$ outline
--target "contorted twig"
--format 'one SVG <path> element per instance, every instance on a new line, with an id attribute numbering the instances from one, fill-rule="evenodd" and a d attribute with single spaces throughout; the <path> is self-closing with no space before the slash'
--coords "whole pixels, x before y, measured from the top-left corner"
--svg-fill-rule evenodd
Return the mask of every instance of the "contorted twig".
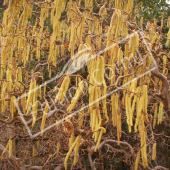
<path id="1" fill-rule="evenodd" d="M 162 86 L 161 99 L 164 105 L 164 109 L 170 119 L 170 108 L 169 95 L 168 90 L 169 92 L 169 84 L 167 78 L 161 73 L 156 69 L 155 68 L 152 72 L 153 75 L 158 78 L 162 81 Z M 154 64 L 152 64 L 151 68 L 154 68 Z"/>

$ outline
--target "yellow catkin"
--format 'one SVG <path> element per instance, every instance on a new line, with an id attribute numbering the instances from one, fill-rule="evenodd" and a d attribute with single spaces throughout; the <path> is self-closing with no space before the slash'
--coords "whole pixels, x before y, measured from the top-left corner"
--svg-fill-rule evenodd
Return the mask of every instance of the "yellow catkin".
<path id="1" fill-rule="evenodd" d="M 42 136 L 43 134 L 43 132 L 44 128 L 47 115 L 47 114 L 49 111 L 49 106 L 47 102 L 46 103 L 46 104 L 43 115 L 40 129 L 42 131 L 41 134 Z"/>
<path id="2" fill-rule="evenodd" d="M 85 19 L 85 15 L 82 15 L 81 20 L 81 22 L 78 27 L 77 32 L 78 38 L 78 42 L 82 42 L 83 33 L 84 33 Z"/>
<path id="3" fill-rule="evenodd" d="M 121 124 L 121 113 L 118 113 L 117 118 L 117 135 L 118 145 L 120 145 L 121 131 L 122 131 Z"/>
<path id="4" fill-rule="evenodd" d="M 62 101 L 60 102 L 63 103 L 65 98 L 66 93 L 68 89 L 70 81 L 70 78 L 67 76 L 66 76 L 63 81 L 59 90 L 55 99 L 55 103 L 58 103 L 58 101 Z"/>
<path id="5" fill-rule="evenodd" d="M 38 140 L 36 144 L 37 144 L 37 149 L 39 149 L 40 145 L 40 141 Z"/>
<path id="6" fill-rule="evenodd" d="M 114 11 L 116 12 L 116 17 L 117 21 L 115 27 L 116 28 L 115 31 L 115 36 L 116 40 L 119 40 L 119 38 L 121 35 L 121 31 L 120 31 L 122 28 L 122 19 L 123 19 L 122 15 L 121 10 L 117 9 L 119 10 Z"/>
<path id="7" fill-rule="evenodd" d="M 66 119 L 65 122 L 67 122 L 72 126 L 68 128 L 72 128 L 72 133 L 69 139 L 69 149 L 71 147 L 74 141 L 74 127 L 70 119 Z M 66 129 L 67 133 L 69 130 L 67 127 Z"/>
<path id="8" fill-rule="evenodd" d="M 144 112 L 146 121 L 149 122 L 147 111 L 148 95 L 147 92 L 147 85 L 144 85 L 143 88 L 143 101 L 144 99 L 143 112 Z"/>
<path id="9" fill-rule="evenodd" d="M 153 145 L 152 154 L 152 160 L 155 160 L 156 158 L 156 141 Z"/>
<path id="10" fill-rule="evenodd" d="M 139 37 L 138 33 L 135 32 L 135 34 L 134 32 L 130 38 L 129 45 L 129 49 L 134 56 L 135 52 L 137 52 L 139 45 Z"/>
<path id="11" fill-rule="evenodd" d="M 167 56 L 165 54 L 163 57 L 163 74 L 165 74 L 166 66 L 167 60 Z"/>
<path id="12" fill-rule="evenodd" d="M 36 121 L 37 113 L 38 105 L 38 101 L 35 101 L 33 104 L 32 113 L 33 117 L 32 126 L 33 127 Z"/>
<path id="13" fill-rule="evenodd" d="M 126 93 L 125 100 L 126 113 L 128 128 L 129 126 L 129 132 L 131 132 L 131 103 L 130 96 L 127 94 Z"/>
<path id="14" fill-rule="evenodd" d="M 60 148 L 61 147 L 59 141 L 57 144 L 57 154 L 59 152 Z"/>
<path id="15" fill-rule="evenodd" d="M 104 83 L 103 88 L 103 90 L 102 95 L 105 96 L 102 100 L 103 108 L 103 113 L 105 114 L 106 122 L 105 122 L 106 124 L 109 120 L 107 109 L 106 99 L 107 89 L 106 83 Z"/>
<path id="16" fill-rule="evenodd" d="M 56 152 L 56 157 L 60 156 L 59 155 L 59 152 L 61 147 L 59 142 L 57 143 Z"/>
<path id="17" fill-rule="evenodd" d="M 92 118 L 92 122 L 91 126 L 93 131 L 95 130 L 95 125 L 97 120 L 96 117 L 96 109 L 93 109 L 92 114 L 91 112 Z"/>
<path id="18" fill-rule="evenodd" d="M 35 146 L 33 144 L 32 153 L 33 158 L 36 154 Z"/>
<path id="19" fill-rule="evenodd" d="M 46 83 L 45 81 L 44 88 L 44 97 L 46 93 Z"/>
<path id="20" fill-rule="evenodd" d="M 118 66 L 120 66 L 122 62 L 123 56 L 123 52 L 119 47 L 118 54 Z"/>
<path id="21" fill-rule="evenodd" d="M 10 138 L 6 146 L 1 155 L 1 159 L 2 159 L 5 153 L 9 147 L 10 141 L 11 140 Z"/>
<path id="22" fill-rule="evenodd" d="M 157 20 L 158 19 L 154 18 L 154 25 L 157 25 Z"/>
<path id="23" fill-rule="evenodd" d="M 26 133 L 26 128 L 27 127 L 23 126 L 23 132 Z"/>
<path id="24" fill-rule="evenodd" d="M 73 22 L 71 24 L 71 30 L 70 39 L 69 48 L 68 48 L 70 52 L 71 50 L 71 57 L 75 56 L 74 55 L 74 51 L 75 39 L 76 36 L 75 33 L 76 35 L 75 26 Z"/>
<path id="25" fill-rule="evenodd" d="M 133 117 L 133 116 L 135 108 L 137 97 L 135 94 L 133 101 L 131 109 L 132 115 L 132 119 Z"/>
<path id="26" fill-rule="evenodd" d="M 7 74 L 7 78 L 6 78 L 8 82 L 7 81 L 8 86 L 7 87 L 8 91 L 11 91 L 12 79 L 12 70 L 9 68 L 8 67 L 6 74 Z"/>
<path id="27" fill-rule="evenodd" d="M 71 147 L 74 141 L 74 134 L 72 133 L 69 139 L 69 149 Z"/>
<path id="28" fill-rule="evenodd" d="M 70 148 L 65 158 L 64 164 L 65 168 L 65 170 L 67 170 L 67 165 L 68 159 L 73 150 L 76 145 L 76 144 L 79 139 L 78 136 Z"/>
<path id="29" fill-rule="evenodd" d="M 58 120 L 56 120 L 56 128 L 58 128 L 58 124 L 59 126 Z"/>
<path id="30" fill-rule="evenodd" d="M 163 28 L 164 24 L 164 14 L 162 12 L 161 23 L 161 28 Z"/>
<path id="31" fill-rule="evenodd" d="M 68 106 L 67 111 L 68 112 L 70 113 L 74 108 L 79 98 L 83 91 L 84 85 L 83 81 L 82 80 L 79 84 L 79 88 L 77 89 L 76 93 L 71 101 L 71 104 Z"/>
<path id="32" fill-rule="evenodd" d="M 170 27 L 167 35 L 167 40 L 165 45 L 168 47 L 169 47 L 170 43 Z"/>
<path id="33" fill-rule="evenodd" d="M 93 133 L 94 141 L 97 142 L 99 138 L 100 132 L 98 130 L 96 133 L 96 130 L 98 126 L 98 121 L 94 122 L 96 123 L 95 126 L 95 132 Z"/>
<path id="34" fill-rule="evenodd" d="M 18 67 L 17 72 L 17 80 L 21 82 L 22 82 L 22 71 L 21 67 Z M 22 87 L 21 83 L 19 83 L 20 87 Z"/>
<path id="35" fill-rule="evenodd" d="M 76 138 L 78 138 L 76 144 L 75 149 L 74 158 L 73 165 L 76 165 L 77 161 L 77 156 L 80 144 L 81 140 L 81 136 L 80 135 Z"/>
<path id="36" fill-rule="evenodd" d="M 167 23 L 167 27 L 170 28 L 170 17 L 168 17 Z"/>
<path id="37" fill-rule="evenodd" d="M 100 64 L 100 58 L 99 57 L 96 59 L 96 65 L 95 66 L 93 66 L 93 68 L 90 68 L 93 69 L 93 79 L 94 79 L 94 82 L 95 84 L 100 85 L 102 83 L 100 82 L 100 71 L 101 71 L 99 67 Z M 92 66 L 91 66 L 92 67 Z"/>
<path id="38" fill-rule="evenodd" d="M 142 31 L 143 29 L 143 17 L 141 17 L 140 21 L 140 25 Z"/>
<path id="39" fill-rule="evenodd" d="M 146 139 L 147 137 L 146 130 L 144 122 L 144 116 L 142 113 L 139 118 L 139 131 L 141 139 L 141 151 L 142 161 L 144 168 L 147 168 L 148 166 L 147 151 Z"/>
<path id="40" fill-rule="evenodd" d="M 12 141 L 13 140 L 9 139 L 9 159 L 11 157 L 12 153 Z"/>
<path id="41" fill-rule="evenodd" d="M 92 129 L 92 131 L 95 131 L 96 125 L 97 124 L 98 126 L 98 119 L 96 115 L 96 109 L 93 109 L 92 113 L 90 114 L 91 116 L 91 120 L 90 125 Z M 92 137 L 94 138 L 94 132 Z"/>
<path id="42" fill-rule="evenodd" d="M 157 109 L 158 107 L 156 103 L 154 114 L 153 127 L 153 129 L 155 129 L 157 118 L 158 113 Z"/>
<path id="43" fill-rule="evenodd" d="M 98 127 L 99 123 L 98 117 L 96 111 L 98 109 L 94 109 L 92 115 L 93 113 L 93 120 L 92 125 L 92 129 L 94 132 L 92 138 L 94 138 L 95 143 L 96 142 L 98 138 L 99 132 L 97 130 L 99 126 Z M 97 132 L 96 133 L 96 131 L 97 131 Z"/>
<path id="44" fill-rule="evenodd" d="M 99 108 L 93 109 L 95 110 L 94 114 L 95 112 L 95 118 L 94 131 L 95 131 L 94 134 L 95 140 L 94 138 L 95 143 L 98 139 L 99 133 L 98 129 L 101 125 L 102 120 L 101 117 L 101 116 Z"/>
<path id="45" fill-rule="evenodd" d="M 94 103 L 97 109 L 98 107 L 99 109 L 99 103 L 98 99 L 99 95 L 99 88 L 95 86 L 95 87 L 94 91 L 95 89 L 94 94 L 94 99 L 95 103 Z"/>
<path id="46" fill-rule="evenodd" d="M 99 146 L 101 139 L 103 133 L 106 133 L 106 129 L 102 127 L 100 127 L 96 130 L 100 130 L 100 135 L 99 135 L 97 143 L 95 147 L 94 152 L 96 152 Z"/>
<path id="47" fill-rule="evenodd" d="M 90 114 L 90 127 L 92 127 L 93 123 L 93 116 L 92 111 L 91 113 L 89 108 L 88 111 Z"/>
<path id="48" fill-rule="evenodd" d="M 3 82 L 1 93 L 1 101 L 2 99 L 1 104 L 1 112 L 4 112 L 5 110 L 5 96 L 7 85 L 7 83 L 5 82 Z"/>
<path id="49" fill-rule="evenodd" d="M 33 94 L 32 103 L 34 103 L 37 99 L 38 93 L 37 95 L 38 90 L 35 88 L 38 88 L 38 86 L 36 86 L 36 80 L 34 80 L 33 88 L 34 90 Z M 35 91 L 35 89 L 36 89 L 36 90 Z"/>
<path id="50" fill-rule="evenodd" d="M 90 114 L 93 110 L 94 104 L 92 104 L 94 100 L 94 93 L 95 89 L 94 91 L 95 87 L 90 85 L 89 90 L 89 108 Z"/>
<path id="51" fill-rule="evenodd" d="M 65 48 L 63 44 L 61 46 L 61 57 L 64 56 L 64 52 Z"/>
<path id="52" fill-rule="evenodd" d="M 158 121 L 158 125 L 162 123 L 162 119 L 163 111 L 163 103 L 161 101 L 159 107 Z"/>
<path id="53" fill-rule="evenodd" d="M 138 151 L 135 163 L 135 170 L 138 170 L 138 166 L 140 159 L 140 151 Z"/>
<path id="54" fill-rule="evenodd" d="M 23 96 L 21 99 L 21 104 L 23 111 L 24 115 L 26 111 L 26 106 L 25 108 L 26 104 L 26 92 L 22 94 Z"/>
<path id="55" fill-rule="evenodd" d="M 103 17 L 102 18 L 102 21 L 104 19 L 107 14 L 107 10 L 106 9 L 105 4 L 100 8 L 99 12 L 99 16 Z"/>
<path id="56" fill-rule="evenodd" d="M 84 120 L 84 109 L 79 113 L 78 119 L 80 119 L 78 124 L 78 128 L 81 129 L 82 126 L 83 125 L 83 120 Z M 84 108 L 85 105 L 83 104 L 81 108 Z M 80 118 L 81 118 L 81 119 Z"/>
<path id="57" fill-rule="evenodd" d="M 33 97 L 33 92 L 32 91 L 34 87 L 34 81 L 32 78 L 30 85 L 29 92 L 28 93 L 27 106 L 26 104 L 27 115 L 29 113 L 29 109 L 30 109 Z"/>
<path id="58" fill-rule="evenodd" d="M 118 94 L 116 94 L 118 93 L 114 94 L 111 96 L 112 104 L 112 116 L 113 126 L 117 126 L 117 119 L 118 111 L 117 113 L 118 105 Z"/>
<path id="59" fill-rule="evenodd" d="M 136 116 L 137 114 L 136 119 L 135 126 L 134 129 L 136 133 L 137 131 L 137 127 L 139 123 L 141 115 L 143 104 L 142 105 L 143 101 L 143 96 L 139 97 L 137 97 L 137 101 L 136 99 L 137 103 L 136 110 Z M 139 93 L 141 89 L 139 86 L 136 90 L 137 93 Z"/>
<path id="60" fill-rule="evenodd" d="M 59 90 L 55 99 L 55 103 L 59 103 L 58 102 L 60 99 L 62 95 L 62 93 L 64 89 L 63 88 L 67 82 L 67 77 L 65 77 L 63 81 Z"/>
<path id="61" fill-rule="evenodd" d="M 125 4 L 125 9 L 129 14 L 131 12 L 133 8 L 134 0 L 128 0 L 128 2 L 129 3 Z"/>
<path id="62" fill-rule="evenodd" d="M 100 84 L 104 83 L 104 67 L 105 69 L 104 57 L 103 56 L 99 56 L 97 59 L 97 65 L 96 76 L 97 74 L 95 81 L 96 84 Z"/>
<path id="63" fill-rule="evenodd" d="M 65 98 L 66 98 L 66 94 L 70 83 L 70 79 L 71 78 L 67 77 L 67 81 L 64 87 L 62 94 L 61 101 L 61 105 L 63 103 Z"/>
<path id="64" fill-rule="evenodd" d="M 120 0 L 115 0 L 115 8 L 121 8 L 121 5 L 122 1 Z"/>
<path id="65" fill-rule="evenodd" d="M 14 96 L 11 97 L 10 108 L 11 116 L 13 119 L 14 116 L 15 111 L 16 113 L 16 108 L 14 102 L 14 100 L 17 98 Z"/>

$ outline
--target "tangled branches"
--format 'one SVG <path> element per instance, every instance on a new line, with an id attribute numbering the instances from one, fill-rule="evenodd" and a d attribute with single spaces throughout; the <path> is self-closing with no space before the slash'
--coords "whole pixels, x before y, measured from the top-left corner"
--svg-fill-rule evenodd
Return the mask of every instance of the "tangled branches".
<path id="1" fill-rule="evenodd" d="M 133 0 L 122 1 L 118 0 L 113 1 L 71 0 L 47 0 L 43 1 L 19 0 L 3 1 L 8 8 L 4 10 L 0 30 L 1 44 L 0 71 L 0 111 L 0 149 L 1 159 L 0 166 L 4 169 L 53 169 L 57 170 L 68 169 L 91 169 L 95 170 L 124 169 L 166 169 L 168 162 L 167 157 L 170 137 L 169 130 L 170 105 L 169 92 L 169 66 L 170 57 L 168 53 L 170 32 L 162 32 L 163 28 L 170 29 L 170 18 L 167 18 L 160 27 L 155 19 L 144 24 L 142 16 L 139 23 Z"/>

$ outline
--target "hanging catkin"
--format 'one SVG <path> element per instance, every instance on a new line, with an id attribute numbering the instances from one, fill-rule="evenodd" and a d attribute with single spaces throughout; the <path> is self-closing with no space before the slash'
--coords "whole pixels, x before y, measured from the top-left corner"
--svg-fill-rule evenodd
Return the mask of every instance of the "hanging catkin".
<path id="1" fill-rule="evenodd" d="M 84 82 L 82 80 L 79 84 L 79 86 L 77 90 L 75 95 L 74 96 L 71 101 L 71 104 L 68 106 L 67 111 L 68 112 L 70 113 L 74 108 L 76 104 L 79 99 L 79 98 L 83 91 L 84 86 Z"/>
<path id="2" fill-rule="evenodd" d="M 106 129 L 102 127 L 100 127 L 96 130 L 100 130 L 100 135 L 99 135 L 97 143 L 94 150 L 96 152 L 99 146 L 101 139 L 103 133 L 106 133 Z"/>
<path id="3" fill-rule="evenodd" d="M 1 112 L 4 112 L 5 110 L 5 102 L 6 104 L 5 99 L 5 95 L 6 97 L 5 92 L 6 94 L 7 83 L 5 82 L 3 82 L 1 92 L 1 101 L 2 99 L 1 104 Z"/>
<path id="4" fill-rule="evenodd" d="M 120 141 L 122 128 L 121 129 L 122 124 L 121 119 L 121 113 L 119 112 L 117 116 L 117 135 L 118 145 L 120 145 Z"/>
<path id="5" fill-rule="evenodd" d="M 81 110 L 78 117 L 79 119 L 78 127 L 80 130 L 83 124 L 84 116 L 84 111 L 83 107 L 84 108 L 85 105 L 83 104 L 81 108 L 83 109 L 82 112 Z"/>
<path id="6" fill-rule="evenodd" d="M 158 105 L 156 104 L 154 112 L 154 116 L 153 125 L 153 129 L 155 129 L 157 119 L 158 111 L 157 112 Z"/>
<path id="7" fill-rule="evenodd" d="M 80 135 L 76 138 L 78 138 L 76 144 L 75 149 L 74 158 L 73 165 L 76 165 L 77 161 L 78 150 L 79 150 L 81 140 L 81 136 Z"/>
<path id="8" fill-rule="evenodd" d="M 122 1 L 120 0 L 115 0 L 115 8 L 121 8 Z"/>
<path id="9" fill-rule="evenodd" d="M 143 88 L 143 99 L 144 101 L 143 110 L 145 117 L 146 121 L 149 122 L 147 110 L 148 97 L 147 86 L 148 85 L 144 85 Z"/>
<path id="10" fill-rule="evenodd" d="M 15 111 L 16 113 L 16 108 L 14 102 L 15 99 L 16 101 L 16 97 L 14 96 L 11 97 L 10 108 L 11 116 L 13 119 L 14 115 Z"/>
<path id="11" fill-rule="evenodd" d="M 141 17 L 140 21 L 140 25 L 142 31 L 143 29 L 143 17 Z"/>
<path id="12" fill-rule="evenodd" d="M 125 100 L 126 113 L 128 128 L 129 126 L 129 132 L 131 132 L 131 103 L 130 96 L 131 95 L 127 94 L 126 93 Z"/>
<path id="13" fill-rule="evenodd" d="M 33 127 L 36 121 L 37 113 L 38 105 L 38 101 L 35 101 L 33 104 L 32 113 L 33 117 L 32 126 Z"/>
<path id="14" fill-rule="evenodd" d="M 160 102 L 159 107 L 158 120 L 157 125 L 158 123 L 158 125 L 162 123 L 163 109 L 163 104 L 164 103 Z"/>
<path id="15" fill-rule="evenodd" d="M 136 100 L 137 105 L 136 108 L 136 120 L 134 128 L 135 132 L 137 132 L 137 128 L 140 120 L 142 110 L 143 104 L 143 96 L 139 97 L 139 95 Z M 136 90 L 137 93 L 139 93 L 141 89 L 139 86 Z"/>
<path id="16" fill-rule="evenodd" d="M 9 159 L 11 157 L 12 153 L 12 141 L 13 140 L 9 139 Z"/>
<path id="17" fill-rule="evenodd" d="M 103 56 L 99 56 L 97 59 L 97 70 L 98 68 L 97 72 L 96 81 L 95 82 L 100 85 L 100 84 L 104 83 L 104 70 L 105 66 L 104 61 L 104 57 Z"/>
<path id="18" fill-rule="evenodd" d="M 117 122 L 118 110 L 118 94 L 116 93 L 111 96 L 112 104 L 112 118 L 113 126 L 117 126 Z"/>
<path id="19" fill-rule="evenodd" d="M 152 152 L 152 160 L 155 160 L 156 158 L 156 141 L 153 145 Z"/>
<path id="20" fill-rule="evenodd" d="M 43 132 L 44 128 L 47 115 L 47 114 L 49 111 L 49 105 L 47 101 L 46 100 L 46 104 L 43 115 L 40 129 L 41 131 L 41 135 L 43 135 Z"/>
<path id="21" fill-rule="evenodd" d="M 138 170 L 138 166 L 140 159 L 140 151 L 138 151 L 135 163 L 135 170 Z"/>
<path id="22" fill-rule="evenodd" d="M 139 131 L 141 139 L 141 151 L 142 161 L 144 168 L 147 168 L 148 166 L 147 151 L 146 139 L 147 137 L 146 130 L 144 122 L 144 116 L 142 113 L 139 118 Z"/>
<path id="23" fill-rule="evenodd" d="M 135 52 L 137 52 L 139 45 L 139 37 L 138 33 L 134 32 L 136 33 L 133 33 L 130 37 L 129 45 L 129 49 L 134 56 Z"/>
<path id="24" fill-rule="evenodd" d="M 59 100 L 61 103 L 61 105 L 64 101 L 66 93 L 68 89 L 70 83 L 70 79 L 69 76 L 66 76 L 63 81 L 59 90 L 55 99 L 55 103 L 58 103 Z"/>
<path id="25" fill-rule="evenodd" d="M 67 162 L 69 157 L 77 143 L 78 142 L 79 142 L 81 137 L 79 136 L 78 136 L 72 145 L 67 154 L 65 158 L 64 164 L 65 168 L 65 170 L 67 170 Z"/>
<path id="26" fill-rule="evenodd" d="M 60 146 L 61 148 L 59 141 L 57 144 L 57 149 L 56 150 L 58 154 L 60 150 Z"/>
<path id="27" fill-rule="evenodd" d="M 6 146 L 1 155 L 1 159 L 2 159 L 4 155 L 8 148 L 9 148 L 9 159 L 11 157 L 12 153 L 12 140 L 10 138 Z"/>
<path id="28" fill-rule="evenodd" d="M 105 4 L 100 8 L 99 12 L 99 16 L 101 16 L 102 20 L 104 19 L 107 14 L 107 11 L 105 5 L 107 4 Z"/>
<path id="29" fill-rule="evenodd" d="M 34 86 L 35 84 L 34 85 L 35 79 L 31 79 L 30 88 L 29 89 L 27 103 L 26 107 L 27 113 L 28 114 L 29 113 L 29 109 L 30 109 L 32 102 L 34 93 L 33 95 Z"/>
<path id="30" fill-rule="evenodd" d="M 167 34 L 167 40 L 165 45 L 168 47 L 169 47 L 170 43 L 170 27 L 169 30 Z"/>
<path id="31" fill-rule="evenodd" d="M 107 93 L 107 87 L 105 82 L 103 86 L 102 94 L 104 98 L 102 99 L 103 111 L 104 115 L 105 113 L 106 122 L 105 122 L 106 124 L 109 120 L 107 109 L 106 99 L 107 99 L 106 95 Z"/>

